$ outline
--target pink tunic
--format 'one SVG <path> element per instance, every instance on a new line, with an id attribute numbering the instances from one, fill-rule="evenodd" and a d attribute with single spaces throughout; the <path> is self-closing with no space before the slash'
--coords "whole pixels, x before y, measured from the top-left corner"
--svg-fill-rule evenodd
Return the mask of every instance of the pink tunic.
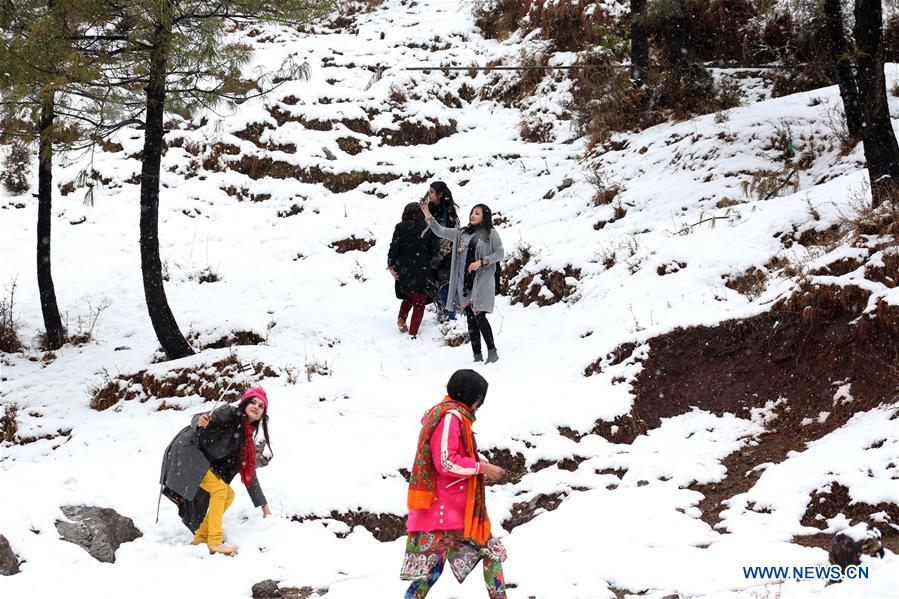
<path id="1" fill-rule="evenodd" d="M 464 519 L 468 480 L 472 476 L 480 473 L 480 464 L 477 459 L 465 456 L 462 435 L 461 416 L 456 410 L 450 410 L 436 428 L 430 439 L 432 458 L 437 472 L 436 485 L 436 495 L 432 508 L 410 510 L 407 522 L 407 531 L 414 532 L 441 530 L 462 530 L 464 526 Z"/>

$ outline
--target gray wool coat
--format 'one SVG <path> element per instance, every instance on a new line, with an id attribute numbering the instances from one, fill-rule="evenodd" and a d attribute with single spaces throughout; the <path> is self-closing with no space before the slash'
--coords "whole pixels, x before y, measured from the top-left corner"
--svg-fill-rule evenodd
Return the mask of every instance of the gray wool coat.
<path id="1" fill-rule="evenodd" d="M 485 240 L 479 240 L 475 248 L 475 260 L 486 259 L 489 263 L 476 271 L 471 294 L 473 311 L 477 313 L 484 312 L 490 313 L 494 310 L 495 293 L 495 271 L 505 256 L 503 247 L 499 234 L 495 229 L 491 229 L 489 238 Z M 464 281 L 458 280 L 457 259 L 466 259 L 457 252 L 458 244 L 463 232 L 462 228 L 449 228 L 441 226 L 434 218 L 427 220 L 428 227 L 436 236 L 452 241 L 452 261 L 450 273 L 448 296 L 451 300 L 457 296 L 457 287 L 463 285 Z"/>
<path id="2" fill-rule="evenodd" d="M 188 521 L 199 526 L 199 521 L 193 522 L 197 516 L 202 520 L 208 500 L 208 494 L 198 488 L 206 472 L 210 469 L 225 482 L 229 483 L 238 474 L 240 467 L 240 417 L 239 408 L 227 404 L 214 410 L 210 415 L 210 422 L 205 429 L 198 428 L 199 413 L 192 418 L 191 424 L 180 431 L 166 448 L 163 459 L 160 480 L 165 495 L 179 505 L 179 512 L 190 529 L 196 530 Z M 259 507 L 267 503 L 257 477 L 246 487 L 254 506 Z M 187 510 L 187 516 L 181 512 Z"/>

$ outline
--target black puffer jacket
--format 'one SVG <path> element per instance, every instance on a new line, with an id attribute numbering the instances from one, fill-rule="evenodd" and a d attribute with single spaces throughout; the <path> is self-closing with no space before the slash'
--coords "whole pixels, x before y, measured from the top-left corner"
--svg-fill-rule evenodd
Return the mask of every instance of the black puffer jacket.
<path id="1" fill-rule="evenodd" d="M 428 293 L 428 282 L 431 271 L 431 261 L 439 248 L 438 240 L 435 235 L 421 236 L 422 221 L 414 220 L 402 221 L 396 225 L 388 254 L 388 266 L 394 269 L 398 274 L 398 278 L 395 284 L 395 291 L 398 299 L 402 299 L 407 295 L 413 293 Z"/>

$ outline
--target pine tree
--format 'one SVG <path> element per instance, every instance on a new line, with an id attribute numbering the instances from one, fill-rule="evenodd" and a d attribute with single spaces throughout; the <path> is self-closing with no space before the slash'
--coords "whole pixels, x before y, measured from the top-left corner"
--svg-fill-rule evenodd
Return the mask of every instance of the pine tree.
<path id="1" fill-rule="evenodd" d="M 646 0 L 630 0 L 630 7 L 631 14 L 630 21 L 631 30 L 630 34 L 631 48 L 631 77 L 639 86 L 648 82 L 650 66 L 649 43 L 645 12 L 646 8 Z"/>
<path id="2" fill-rule="evenodd" d="M 96 46 L 96 35 L 91 33 L 104 13 L 94 0 L 29 0 L 12 3 L 4 2 L 0 7 L 0 138 L 28 144 L 36 139 L 38 151 L 37 276 L 45 333 L 45 342 L 48 349 L 58 349 L 65 341 L 66 334 L 59 315 L 51 266 L 52 163 L 55 145 L 70 146 L 84 139 L 91 128 L 102 125 L 95 115 L 103 109 L 93 104 L 89 90 L 102 85 L 100 74 L 105 63 Z M 64 115 L 62 127 L 57 120 L 60 112 Z"/>
<path id="3" fill-rule="evenodd" d="M 899 191 L 899 148 L 891 123 L 886 94 L 883 51 L 883 20 L 881 0 L 855 0 L 854 14 L 855 18 L 854 33 L 856 45 L 856 76 L 862 116 L 862 139 L 872 192 L 872 206 L 876 208 L 885 201 L 894 201 Z"/>
<path id="4" fill-rule="evenodd" d="M 829 52 L 836 68 L 837 78 L 842 101 L 848 134 L 853 140 L 853 144 L 862 137 L 862 118 L 857 85 L 845 33 L 842 12 L 842 0 L 823 0 L 822 5 L 826 26 Z"/>
<path id="5" fill-rule="evenodd" d="M 128 36 L 128 59 L 136 66 L 132 81 L 145 89 L 145 123 L 140 198 L 140 249 L 144 291 L 151 322 L 164 351 L 171 360 L 190 355 L 193 351 L 181 332 L 168 303 L 164 288 L 159 247 L 159 187 L 165 111 L 188 113 L 224 102 L 238 103 L 250 96 L 266 92 L 266 82 L 242 77 L 241 69 L 251 58 L 251 47 L 226 39 L 225 25 L 253 21 L 294 25 L 302 23 L 333 8 L 332 0 L 137 0 L 123 5 L 123 22 Z"/>

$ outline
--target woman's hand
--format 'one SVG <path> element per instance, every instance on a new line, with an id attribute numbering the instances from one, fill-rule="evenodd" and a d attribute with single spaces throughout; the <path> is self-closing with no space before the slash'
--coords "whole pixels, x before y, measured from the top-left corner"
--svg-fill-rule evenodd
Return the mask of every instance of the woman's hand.
<path id="1" fill-rule="evenodd" d="M 468 271 L 469 273 L 477 271 L 483 264 L 481 260 L 477 260 L 473 262 L 468 266 Z"/>
<path id="2" fill-rule="evenodd" d="M 203 413 L 200 417 L 198 421 L 198 426 L 201 428 L 206 428 L 210 421 L 210 415 L 207 413 Z"/>
<path id="3" fill-rule="evenodd" d="M 396 280 L 398 280 L 398 274 L 394 268 L 392 267 L 388 267 L 388 270 L 393 278 Z"/>
<path id="4" fill-rule="evenodd" d="M 269 508 L 268 504 L 266 504 L 262 506 L 263 519 L 271 515 L 271 512 Z"/>
<path id="5" fill-rule="evenodd" d="M 481 472 L 487 480 L 496 481 L 502 478 L 507 472 L 502 468 L 485 461 L 481 461 Z"/>
<path id="6" fill-rule="evenodd" d="M 419 203 L 419 205 L 426 220 L 432 218 L 432 216 L 430 212 L 427 198 L 423 198 Z"/>

